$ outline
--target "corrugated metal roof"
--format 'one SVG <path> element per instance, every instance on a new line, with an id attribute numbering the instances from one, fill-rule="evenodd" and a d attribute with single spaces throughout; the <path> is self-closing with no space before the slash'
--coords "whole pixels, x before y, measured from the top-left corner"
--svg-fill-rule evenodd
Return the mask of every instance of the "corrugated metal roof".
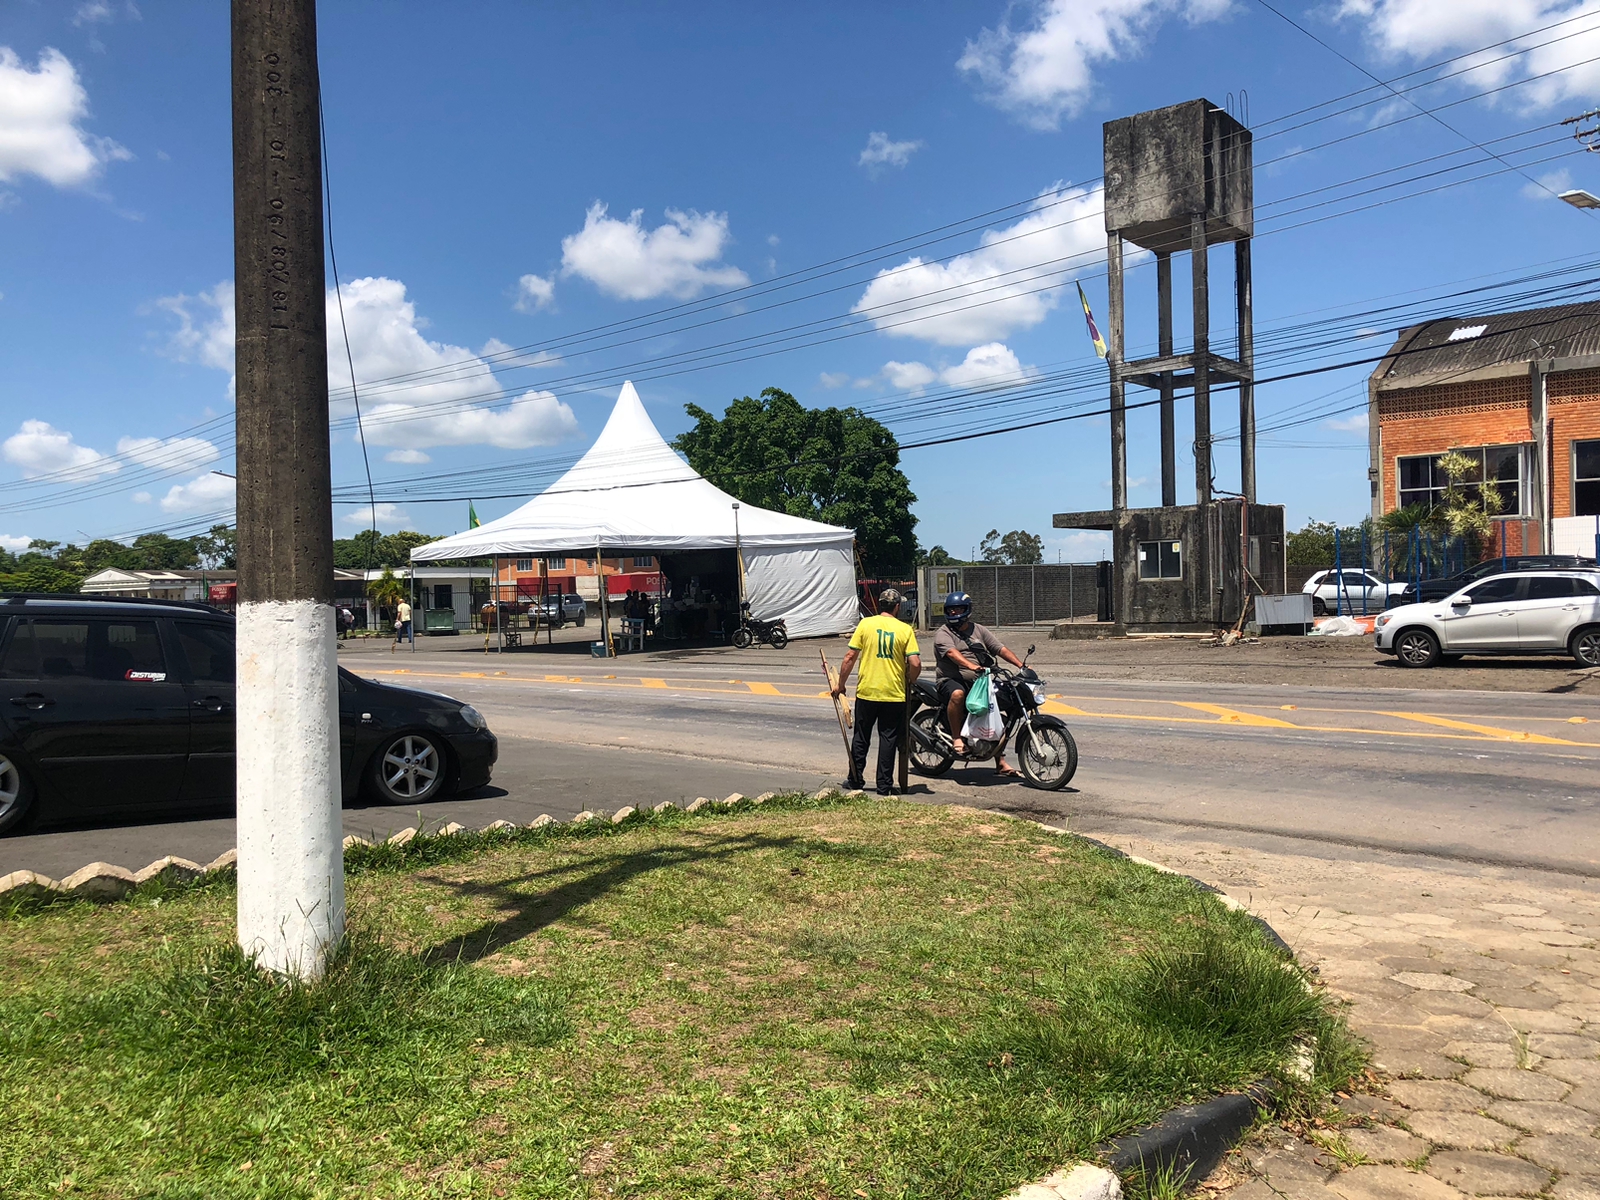
<path id="1" fill-rule="evenodd" d="M 1522 374 L 1530 361 L 1600 354 L 1600 301 L 1494 314 L 1483 314 L 1439 319 L 1403 330 L 1373 376 L 1381 389 Z"/>

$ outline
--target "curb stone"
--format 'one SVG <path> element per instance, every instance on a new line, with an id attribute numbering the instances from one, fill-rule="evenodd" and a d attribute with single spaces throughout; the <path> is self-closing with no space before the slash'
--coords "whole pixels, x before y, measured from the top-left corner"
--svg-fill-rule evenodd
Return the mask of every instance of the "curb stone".
<path id="1" fill-rule="evenodd" d="M 1040 1180 L 1023 1186 L 1008 1194 L 1003 1200 L 1122 1200 L 1123 1194 L 1119 1178 L 1113 1171 L 1087 1163 L 1082 1163 L 1067 1168 L 1063 1168 Z"/>

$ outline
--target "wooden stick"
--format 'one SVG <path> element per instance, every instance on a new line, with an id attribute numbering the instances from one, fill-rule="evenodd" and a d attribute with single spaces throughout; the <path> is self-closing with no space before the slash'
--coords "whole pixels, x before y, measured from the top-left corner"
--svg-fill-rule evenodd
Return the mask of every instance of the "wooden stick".
<path id="1" fill-rule="evenodd" d="M 850 758 L 851 748 L 851 740 L 848 730 L 852 720 L 848 706 L 842 705 L 839 696 L 832 696 L 832 692 L 838 682 L 838 677 L 828 664 L 825 654 L 819 646 L 819 655 L 834 707 L 847 757 L 847 778 L 853 778 L 853 764 Z"/>

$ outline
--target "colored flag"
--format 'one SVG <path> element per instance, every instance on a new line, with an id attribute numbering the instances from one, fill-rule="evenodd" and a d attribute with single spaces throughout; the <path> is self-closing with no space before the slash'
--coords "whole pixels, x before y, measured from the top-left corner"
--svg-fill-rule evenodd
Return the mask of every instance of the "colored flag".
<path id="1" fill-rule="evenodd" d="M 1084 313 L 1088 332 L 1098 357 L 1104 359 L 1108 357 L 1108 348 L 1098 329 L 1086 296 L 1080 282 L 1077 287 Z"/>
<path id="2" fill-rule="evenodd" d="M 478 528 L 481 523 L 472 501 L 469 500 L 469 528 Z"/>

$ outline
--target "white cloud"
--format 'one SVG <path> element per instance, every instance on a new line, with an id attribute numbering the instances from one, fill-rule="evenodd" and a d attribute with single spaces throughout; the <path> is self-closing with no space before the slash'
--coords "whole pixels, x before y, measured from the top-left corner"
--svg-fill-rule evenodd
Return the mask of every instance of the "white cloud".
<path id="1" fill-rule="evenodd" d="M 147 504 L 152 502 L 153 496 L 151 492 L 141 490 L 132 493 L 131 499 L 136 503 L 143 504 Z"/>
<path id="2" fill-rule="evenodd" d="M 907 165 L 912 154 L 925 144 L 920 140 L 892 141 L 885 132 L 870 132 L 865 148 L 860 153 L 857 164 L 871 169 L 886 166 L 902 168 Z"/>
<path id="3" fill-rule="evenodd" d="M 1034 368 L 1023 366 L 1013 351 L 1002 343 L 994 342 L 970 349 L 962 363 L 948 367 L 940 372 L 940 379 L 949 386 L 976 390 L 1009 385 L 1022 381 L 1035 373 Z"/>
<path id="4" fill-rule="evenodd" d="M 423 451 L 416 449 L 400 449 L 390 451 L 384 455 L 385 461 L 403 464 L 424 464 L 432 461 L 431 456 Z"/>
<path id="5" fill-rule="evenodd" d="M 1059 290 L 1074 274 L 1095 268 L 1104 258 L 1103 199 L 1101 190 L 1057 188 L 1040 195 L 1033 210 L 1009 228 L 986 231 L 978 249 L 941 263 L 914 258 L 879 273 L 851 311 L 867 316 L 884 332 L 949 345 L 966 345 L 997 340 L 1040 323 L 1057 304 Z"/>
<path id="6" fill-rule="evenodd" d="M 518 282 L 517 297 L 513 305 L 514 309 L 520 312 L 531 313 L 552 305 L 554 300 L 554 280 L 529 273 L 521 276 Z"/>
<path id="7" fill-rule="evenodd" d="M 33 539 L 25 535 L 14 535 L 0 534 L 0 549 L 15 553 L 19 553 L 27 549 Z"/>
<path id="8" fill-rule="evenodd" d="M 161 510 L 169 513 L 232 512 L 235 502 L 236 482 L 234 478 L 207 471 L 185 484 L 174 485 L 160 501 Z"/>
<path id="9" fill-rule="evenodd" d="M 85 0 L 77 6 L 72 24 L 77 27 L 91 27 L 99 23 L 116 21 L 120 15 L 131 20 L 139 20 L 141 15 L 136 5 L 130 0 L 120 6 L 112 4 L 109 0 Z"/>
<path id="10" fill-rule="evenodd" d="M 719 261 L 730 240 L 727 214 L 666 209 L 667 223 L 648 231 L 642 226 L 643 209 L 633 210 L 626 222 L 610 218 L 605 204 L 597 201 L 588 208 L 583 229 L 563 239 L 563 276 L 577 275 L 595 284 L 603 293 L 619 299 L 644 300 L 665 296 L 686 300 L 707 289 L 740 287 L 750 282 L 743 271 Z"/>
<path id="11" fill-rule="evenodd" d="M 227 280 L 194 296 L 181 293 L 156 299 L 153 306 L 177 317 L 180 327 L 170 335 L 164 353 L 181 362 L 194 362 L 209 367 L 230 372 L 234 369 L 235 335 L 235 291 L 233 281 Z"/>
<path id="12" fill-rule="evenodd" d="M 822 372 L 819 377 L 820 382 L 823 388 L 831 390 L 844 386 L 851 382 L 851 375 L 846 372 Z"/>
<path id="13" fill-rule="evenodd" d="M 1431 60 L 1516 38 L 1519 34 L 1577 16 L 1600 12 L 1600 2 L 1585 0 L 1576 3 L 1547 0 L 1342 0 L 1337 14 L 1360 24 L 1378 51 L 1387 59 Z M 1516 79 L 1543 76 L 1502 96 L 1500 102 L 1531 111 L 1573 101 L 1587 107 L 1600 86 L 1600 38 L 1600 26 L 1579 24 L 1522 38 L 1520 47 L 1548 43 L 1511 58 L 1503 57 L 1520 45 L 1499 46 L 1476 57 L 1484 65 L 1455 77 L 1454 83 L 1475 91 Z M 1472 66 L 1472 58 L 1459 65 Z"/>
<path id="14" fill-rule="evenodd" d="M 10 47 L 0 46 L 0 181 L 11 182 L 25 175 L 34 175 L 58 187 L 82 186 L 92 181 L 107 161 L 132 159 L 132 152 L 112 141 L 86 133 L 80 126 L 88 114 L 88 97 L 71 62 L 57 50 L 48 47 L 40 53 L 37 66 L 30 70 Z"/>
<path id="15" fill-rule="evenodd" d="M 532 352 L 522 351 L 495 337 L 490 337 L 478 352 L 480 357 L 494 359 L 495 366 L 511 366 L 535 368 L 558 365 L 564 361 L 560 354 L 544 350 Z"/>
<path id="16" fill-rule="evenodd" d="M 1369 415 L 1367 409 L 1361 409 L 1347 416 L 1328 419 L 1324 424 L 1327 428 L 1344 432 L 1366 432 L 1369 427 Z"/>
<path id="17" fill-rule="evenodd" d="M 6 460 L 21 468 L 25 479 L 49 475 L 63 481 L 82 481 L 117 472 L 121 467 L 116 460 L 88 447 L 76 443 L 71 433 L 56 429 L 46 421 L 31 419 L 22 422 L 19 431 L 0 444 L 0 452 Z"/>
<path id="18" fill-rule="evenodd" d="M 1556 199 L 1562 192 L 1572 189 L 1573 184 L 1570 172 L 1563 168 L 1544 173 L 1535 177 L 1536 182 L 1530 182 L 1524 185 L 1521 190 L 1523 196 L 1537 200 Z"/>
<path id="19" fill-rule="evenodd" d="M 341 519 L 344 523 L 365 528 L 376 525 L 399 525 L 410 521 L 409 515 L 401 508 L 394 504 L 385 502 L 370 506 L 362 506 L 345 515 Z"/>
<path id="20" fill-rule="evenodd" d="M 117 442 L 117 453 L 143 466 L 174 473 L 192 470 L 218 459 L 221 453 L 214 444 L 204 438 L 186 437 L 166 439 L 151 437 L 136 438 L 124 437 Z"/>
<path id="21" fill-rule="evenodd" d="M 891 360 L 884 365 L 881 373 L 895 389 L 911 391 L 919 390 L 935 380 L 938 374 L 930 367 L 920 362 L 903 362 Z"/>
<path id="22" fill-rule="evenodd" d="M 528 392 L 505 406 L 499 384 L 484 355 L 500 355 L 514 348 L 491 338 L 480 356 L 464 347 L 427 339 L 421 331 L 426 326 L 400 280 L 368 276 L 343 285 L 343 327 L 337 296 L 330 290 L 327 298 L 329 387 L 334 415 L 341 418 L 351 415 L 350 376 L 342 330 L 347 328 L 369 444 L 416 452 L 438 445 L 489 444 L 505 449 L 547 445 L 579 430 L 571 409 L 548 392 Z M 181 326 L 168 341 L 167 354 L 223 369 L 233 367 L 233 283 L 225 282 L 197 297 L 177 296 L 157 300 L 156 306 L 178 317 Z M 546 365 L 560 361 L 559 356 L 542 352 L 496 360 L 497 365 Z"/>
<path id="23" fill-rule="evenodd" d="M 1037 129 L 1055 129 L 1062 115 L 1076 116 L 1093 97 L 1095 65 L 1138 55 L 1160 22 L 1177 13 L 1193 24 L 1220 17 L 1229 11 L 1232 0 L 1034 0 L 1022 6 L 1029 18 L 1026 29 L 1013 29 L 1008 14 L 995 29 L 984 29 L 965 49 L 956 66 L 978 80 L 986 99 Z"/>
<path id="24" fill-rule="evenodd" d="M 505 449 L 521 449 L 552 444 L 578 432 L 578 425 L 571 408 L 548 391 L 528 391 L 502 408 L 475 406 L 456 408 L 435 414 L 418 413 L 414 405 L 394 403 L 374 405 L 365 424 L 368 443 L 412 449 L 445 445 L 489 445 Z"/>

